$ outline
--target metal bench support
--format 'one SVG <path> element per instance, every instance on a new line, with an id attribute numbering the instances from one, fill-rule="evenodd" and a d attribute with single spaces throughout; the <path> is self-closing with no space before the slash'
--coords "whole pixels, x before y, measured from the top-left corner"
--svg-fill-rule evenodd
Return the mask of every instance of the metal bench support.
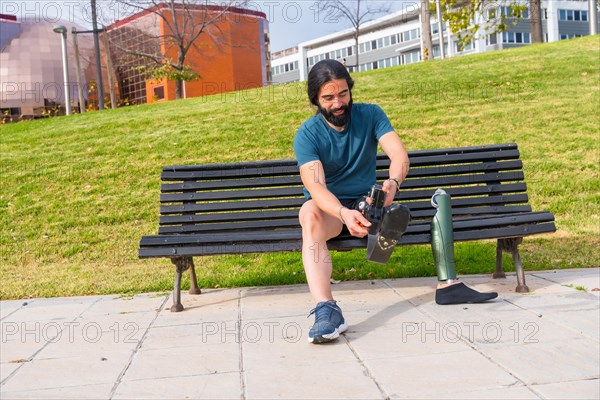
<path id="1" fill-rule="evenodd" d="M 526 284 L 524 270 L 518 249 L 518 245 L 522 243 L 523 238 L 519 237 L 520 238 L 510 238 L 498 239 L 497 244 L 496 271 L 493 275 L 494 278 L 505 278 L 505 274 L 502 267 L 502 253 L 506 252 L 512 255 L 517 277 L 517 286 L 515 291 L 519 293 L 528 293 L 530 290 Z"/>
<path id="2" fill-rule="evenodd" d="M 184 308 L 181 302 L 181 281 L 183 272 L 190 269 L 190 277 L 191 285 L 189 293 L 193 295 L 198 295 L 202 293 L 198 286 L 195 272 L 195 268 L 192 257 L 175 257 L 170 259 L 176 267 L 176 274 L 174 283 L 173 298 L 173 305 L 170 310 L 173 312 L 181 312 Z"/>

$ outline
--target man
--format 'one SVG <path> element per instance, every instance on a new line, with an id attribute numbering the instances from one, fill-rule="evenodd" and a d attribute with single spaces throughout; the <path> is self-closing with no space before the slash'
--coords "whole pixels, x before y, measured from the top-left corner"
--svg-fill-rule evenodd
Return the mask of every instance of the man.
<path id="1" fill-rule="evenodd" d="M 340 308 L 333 298 L 331 287 L 332 264 L 326 241 L 339 235 L 344 224 L 352 236 L 361 238 L 367 235 L 371 224 L 356 208 L 357 203 L 369 190 L 376 181 L 376 157 L 378 143 L 390 159 L 389 178 L 383 182 L 383 190 L 386 194 L 385 206 L 392 204 L 396 192 L 407 175 L 409 168 L 409 159 L 403 144 L 384 112 L 379 106 L 371 104 L 353 104 L 352 93 L 354 82 L 344 65 L 334 60 L 322 60 L 312 67 L 308 77 L 308 98 L 317 109 L 317 113 L 299 128 L 294 141 L 294 148 L 307 201 L 301 208 L 299 215 L 303 238 L 302 259 L 311 295 L 317 304 L 310 314 L 315 314 L 315 322 L 309 333 L 309 343 L 324 343 L 335 339 L 348 328 Z M 439 285 L 438 290 L 455 283 L 447 282 Z"/>

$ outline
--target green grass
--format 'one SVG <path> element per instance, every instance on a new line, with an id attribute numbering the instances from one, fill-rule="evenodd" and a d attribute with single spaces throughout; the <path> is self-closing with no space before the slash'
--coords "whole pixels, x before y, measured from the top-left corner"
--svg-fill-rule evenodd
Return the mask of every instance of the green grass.
<path id="1" fill-rule="evenodd" d="M 163 165 L 254 160 L 293 157 L 292 144 L 296 128 L 313 113 L 305 96 L 305 82 L 194 99 L 6 125 L 0 128 L 1 185 L 0 194 L 1 251 L 0 268 L 2 280 L 0 299 L 12 298 L 159 291 L 172 289 L 173 269 L 168 260 L 137 260 L 137 248 L 140 236 L 157 232 L 159 177 Z M 600 44 L 598 36 L 355 74 L 354 101 L 379 103 L 384 109 L 409 150 L 509 142 L 518 142 L 522 155 L 533 210 L 549 209 L 556 215 L 557 234 L 525 238 L 521 255 L 527 270 L 600 266 L 599 92 Z M 199 281 L 202 287 L 290 284 L 305 282 L 299 253 L 209 257 L 197 259 Z M 334 254 L 334 279 L 345 280 L 435 275 L 429 246 L 397 248 L 391 261 L 385 267 L 365 262 L 364 250 Z M 493 241 L 456 244 L 456 258 L 458 274 L 490 272 L 494 270 L 495 248 Z M 507 256 L 508 271 L 513 264 Z"/>

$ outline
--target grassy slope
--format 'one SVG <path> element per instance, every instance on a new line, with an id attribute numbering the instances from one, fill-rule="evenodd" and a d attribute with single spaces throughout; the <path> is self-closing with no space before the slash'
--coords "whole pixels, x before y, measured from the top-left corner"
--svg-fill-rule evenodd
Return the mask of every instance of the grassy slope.
<path id="1" fill-rule="evenodd" d="M 137 261 L 136 254 L 139 237 L 156 232 L 160 169 L 165 165 L 294 157 L 291 146 L 296 127 L 313 113 L 306 100 L 304 82 L 208 97 L 2 126 L 0 136 L 2 178 L 0 201 L 2 298 L 167 290 L 172 287 L 172 271 L 167 260 Z M 521 149 L 533 209 L 550 209 L 557 216 L 557 234 L 526 239 L 523 256 L 527 269 L 580 267 L 600 265 L 599 218 L 599 40 L 599 36 L 356 74 L 355 101 L 377 102 L 385 109 L 408 149 L 420 149 L 517 141 Z M 299 254 L 209 257 L 197 263 L 209 268 L 198 268 L 201 286 L 225 286 L 303 282 L 304 278 Z M 434 275 L 433 262 L 427 246 L 398 248 L 391 262 L 382 267 L 364 262 L 364 252 L 333 254 L 336 279 Z M 457 264 L 459 273 L 492 271 L 494 263 L 494 244 L 480 242 L 457 245 Z"/>

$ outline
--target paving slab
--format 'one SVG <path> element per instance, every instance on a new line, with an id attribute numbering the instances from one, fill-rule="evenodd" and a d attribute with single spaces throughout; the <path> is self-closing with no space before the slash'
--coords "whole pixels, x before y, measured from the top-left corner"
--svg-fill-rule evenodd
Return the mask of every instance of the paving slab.
<path id="1" fill-rule="evenodd" d="M 548 399 L 599 399 L 600 383 L 599 379 L 588 379 L 590 380 L 572 381 L 562 382 L 532 386 L 531 389 L 540 394 L 541 398 Z"/>
<path id="2" fill-rule="evenodd" d="M 436 279 L 430 278 L 344 282 L 334 285 L 334 293 L 350 326 L 338 341 L 317 347 L 306 342 L 313 317 L 306 317 L 313 305 L 306 285 L 203 290 L 203 295 L 183 294 L 184 312 L 170 313 L 171 293 L 149 293 L 130 297 L 108 296 L 0 301 L 0 398 L 5 399 L 101 399 L 194 398 L 205 399 L 396 398 L 497 398 L 501 399 L 600 398 L 600 298 L 592 289 L 599 285 L 600 268 L 526 273 L 531 293 L 515 293 L 516 275 L 494 280 L 488 275 L 471 275 L 460 278 L 478 290 L 499 292 L 499 298 L 484 304 L 439 306 L 434 303 Z"/>

